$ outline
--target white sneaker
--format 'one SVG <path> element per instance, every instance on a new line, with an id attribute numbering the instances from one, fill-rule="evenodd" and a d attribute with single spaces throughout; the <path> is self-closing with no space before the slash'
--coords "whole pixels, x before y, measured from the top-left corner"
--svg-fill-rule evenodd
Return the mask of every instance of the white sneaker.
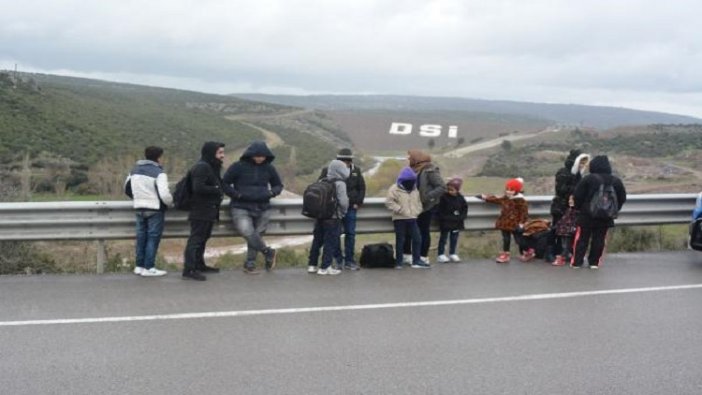
<path id="1" fill-rule="evenodd" d="M 316 273 L 318 272 L 318 268 L 317 266 L 309 265 L 307 271 L 309 273 Z"/>
<path id="2" fill-rule="evenodd" d="M 145 269 L 142 267 L 136 266 L 133 271 L 134 274 L 137 275 L 141 275 L 144 271 Z"/>
<path id="3" fill-rule="evenodd" d="M 412 261 L 412 255 L 408 254 L 403 254 L 403 264 L 407 265 L 411 265 Z"/>
<path id="4" fill-rule="evenodd" d="M 442 254 L 438 256 L 437 261 L 440 263 L 446 263 L 450 261 L 449 257 L 447 257 L 447 256 Z"/>
<path id="5" fill-rule="evenodd" d="M 317 272 L 318 275 L 337 275 L 341 273 L 341 271 L 334 268 L 330 266 L 330 267 L 326 269 L 322 269 L 320 268 Z"/>
<path id="6" fill-rule="evenodd" d="M 139 274 L 143 277 L 152 277 L 163 276 L 167 274 L 167 272 L 166 271 L 157 269 L 154 267 L 155 268 L 147 269 L 149 270 L 145 269 Z"/>
<path id="7" fill-rule="evenodd" d="M 460 262 L 461 260 L 459 256 L 455 254 L 453 254 L 449 256 L 450 261 L 455 263 L 456 262 Z"/>
<path id="8" fill-rule="evenodd" d="M 427 257 L 420 257 L 420 260 L 426 264 L 429 265 L 431 264 L 429 258 Z"/>

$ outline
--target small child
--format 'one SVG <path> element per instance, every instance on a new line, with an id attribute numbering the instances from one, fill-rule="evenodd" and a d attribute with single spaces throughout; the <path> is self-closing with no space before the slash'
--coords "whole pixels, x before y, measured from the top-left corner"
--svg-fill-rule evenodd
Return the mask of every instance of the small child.
<path id="1" fill-rule="evenodd" d="M 388 191 L 385 206 L 392 211 L 392 218 L 396 237 L 395 244 L 395 269 L 403 269 L 403 249 L 406 237 L 411 240 L 412 258 L 411 268 L 418 268 L 427 269 L 431 266 L 421 261 L 420 257 L 421 237 L 417 221 L 418 215 L 422 213 L 422 205 L 418 189 L 416 188 L 417 176 L 410 167 L 406 167 L 401 170 L 396 183 L 391 186 Z"/>
<path id="2" fill-rule="evenodd" d="M 563 266 L 572 259 L 573 249 L 573 237 L 576 231 L 577 211 L 574 206 L 574 200 L 573 196 L 570 196 L 568 202 L 568 207 L 561 218 L 555 226 L 555 234 L 558 239 L 556 245 L 561 245 L 561 250 L 552 263 L 555 266 Z"/>
<path id="3" fill-rule="evenodd" d="M 437 261 L 441 263 L 454 262 L 460 262 L 460 257 L 456 254 L 459 232 L 465 229 L 464 221 L 467 217 L 468 206 L 464 196 L 459 192 L 463 181 L 459 178 L 453 178 L 447 182 L 447 192 L 441 197 L 437 213 L 440 231 L 440 237 L 438 247 L 438 256 Z M 445 245 L 449 239 L 449 256 L 445 256 Z"/>
<path id="4" fill-rule="evenodd" d="M 523 227 L 528 218 L 528 206 L 523 194 L 523 179 L 519 178 L 515 178 L 507 181 L 505 185 L 505 193 L 503 196 L 485 195 L 483 194 L 475 196 L 489 203 L 497 204 L 501 206 L 501 212 L 496 222 L 495 227 L 501 231 L 503 240 L 502 247 L 502 252 L 496 257 L 496 262 L 501 263 L 507 263 L 511 260 L 510 253 L 510 245 L 511 237 L 514 237 L 516 243 L 519 245 L 519 236 L 518 229 Z M 527 261 L 533 258 L 534 250 L 529 250 L 523 251 L 520 247 L 521 260 Z"/>

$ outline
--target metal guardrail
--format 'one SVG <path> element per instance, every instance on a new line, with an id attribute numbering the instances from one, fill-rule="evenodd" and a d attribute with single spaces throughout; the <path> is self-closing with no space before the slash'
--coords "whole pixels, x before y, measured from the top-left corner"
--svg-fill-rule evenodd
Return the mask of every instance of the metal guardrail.
<path id="1" fill-rule="evenodd" d="M 101 201 L 93 202 L 0 203 L 0 241 L 24 240 L 29 241 L 64 240 L 95 240 L 103 247 L 105 240 L 118 239 L 132 239 L 135 235 L 135 217 L 130 201 Z M 617 221 L 616 225 L 646 225 L 688 223 L 697 194 L 647 194 L 643 195 L 630 195 Z M 312 233 L 313 221 L 301 214 L 301 199 L 273 199 L 272 204 L 272 216 L 266 235 L 308 235 Z M 383 198 L 368 198 L 358 214 L 357 233 L 393 233 L 390 211 L 385 208 Z M 499 211 L 499 206 L 485 203 L 473 197 L 468 197 L 469 211 L 465 226 L 469 230 L 492 230 Z M 171 238 L 187 237 L 190 231 L 186 212 L 172 210 L 167 213 L 164 237 Z M 549 210 L 552 196 L 528 196 L 530 218 L 550 218 Z M 230 219 L 227 202 L 223 202 L 221 210 L 220 221 L 213 231 L 213 236 L 235 236 Z M 98 257 L 98 273 L 102 266 Z"/>

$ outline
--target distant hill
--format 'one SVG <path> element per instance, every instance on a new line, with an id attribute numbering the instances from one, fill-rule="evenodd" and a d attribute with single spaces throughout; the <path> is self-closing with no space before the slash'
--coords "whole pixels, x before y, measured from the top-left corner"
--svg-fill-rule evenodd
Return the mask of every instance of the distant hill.
<path id="1" fill-rule="evenodd" d="M 18 185 L 24 181 L 24 188 L 39 192 L 62 192 L 68 190 L 104 195 L 118 193 L 121 180 L 135 158 L 141 156 L 146 145 L 159 145 L 166 149 L 168 169 L 179 174 L 198 157 L 202 143 L 209 140 L 225 142 L 229 153 L 226 163 L 236 160 L 236 153 L 255 139 L 275 139 L 277 162 L 282 166 L 304 158 L 304 166 L 296 166 L 290 175 L 314 172 L 333 156 L 337 147 L 350 145 L 348 137 L 319 113 L 289 106 L 258 102 L 227 96 L 52 75 L 0 72 L 0 181 Z M 278 135 L 260 126 L 267 123 L 280 126 Z M 111 187 L 100 187 L 108 180 Z"/>
<path id="2" fill-rule="evenodd" d="M 497 101 L 461 98 L 400 96 L 386 95 L 317 95 L 303 96 L 248 94 L 235 94 L 236 97 L 270 103 L 331 111 L 375 111 L 426 112 L 457 112 L 506 114 L 542 120 L 552 124 L 559 124 L 606 129 L 627 125 L 670 124 L 682 124 L 701 123 L 702 119 L 681 115 L 628 109 L 624 108 L 570 104 L 554 104 L 506 101 Z"/>

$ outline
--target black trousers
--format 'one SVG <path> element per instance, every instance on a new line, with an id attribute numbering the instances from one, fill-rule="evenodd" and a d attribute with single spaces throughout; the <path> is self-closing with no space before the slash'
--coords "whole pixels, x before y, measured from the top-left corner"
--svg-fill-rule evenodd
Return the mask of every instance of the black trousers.
<path id="1" fill-rule="evenodd" d="M 214 224 L 214 221 L 190 220 L 190 235 L 187 242 L 184 254 L 184 271 L 199 270 L 205 266 L 204 255 L 207 242 L 211 236 Z"/>
<path id="2" fill-rule="evenodd" d="M 417 224 L 419 228 L 421 240 L 420 253 L 421 257 L 428 257 L 431 241 L 431 234 L 430 232 L 431 224 L 436 208 L 421 213 L 417 218 Z M 412 255 L 412 242 L 410 238 L 406 238 L 405 241 L 403 251 L 407 255 Z"/>
<path id="3" fill-rule="evenodd" d="M 511 238 L 514 238 L 516 244 L 517 244 L 520 255 L 524 251 L 523 242 L 523 237 L 520 233 L 516 232 L 512 232 L 501 230 L 502 240 L 502 251 L 506 252 L 510 252 L 511 244 Z"/>
<path id="4" fill-rule="evenodd" d="M 608 230 L 606 227 L 583 227 L 579 226 L 576 231 L 575 238 L 575 251 L 572 264 L 576 266 L 582 266 L 583 264 L 585 255 L 589 246 L 588 263 L 590 266 L 594 265 L 598 266 L 601 264 L 604 251 L 606 238 Z"/>

